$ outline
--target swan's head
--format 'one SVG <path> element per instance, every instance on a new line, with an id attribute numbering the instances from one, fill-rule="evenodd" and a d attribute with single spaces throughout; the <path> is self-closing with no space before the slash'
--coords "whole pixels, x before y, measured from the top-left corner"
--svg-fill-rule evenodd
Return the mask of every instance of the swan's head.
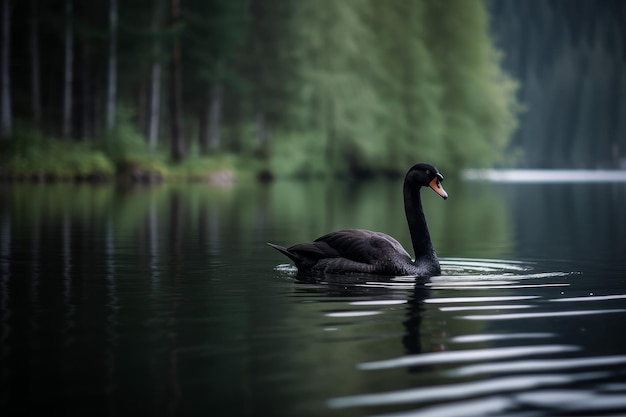
<path id="1" fill-rule="evenodd" d="M 443 181 L 443 176 L 437 169 L 437 168 L 429 164 L 420 163 L 413 166 L 408 172 L 405 181 L 413 184 L 417 183 L 421 186 L 428 186 L 444 199 L 448 199 L 448 194 L 441 185 L 441 181 Z"/>

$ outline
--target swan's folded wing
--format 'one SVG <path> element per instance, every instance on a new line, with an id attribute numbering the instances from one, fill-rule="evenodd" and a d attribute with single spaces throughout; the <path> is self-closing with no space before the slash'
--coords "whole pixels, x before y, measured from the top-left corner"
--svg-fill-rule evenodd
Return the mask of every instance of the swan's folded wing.
<path id="1" fill-rule="evenodd" d="M 390 236 L 386 234 L 378 232 L 370 232 L 375 235 L 371 239 L 372 245 L 380 248 L 386 251 L 391 250 L 398 255 L 406 256 L 411 259 L 410 255 L 405 249 L 397 240 Z"/>
<path id="2" fill-rule="evenodd" d="M 410 260 L 410 255 L 405 251 L 401 244 L 391 237 L 382 233 L 359 229 L 348 229 L 327 234 L 315 240 L 312 244 L 324 248 L 323 252 L 329 254 L 334 252 L 338 254 L 333 257 L 340 257 L 363 263 L 371 263 L 381 260 L 388 260 L 390 255 L 406 255 Z"/>
<path id="3" fill-rule="evenodd" d="M 333 248 L 329 246 L 326 242 L 321 242 L 315 241 L 313 242 L 309 242 L 297 244 L 292 246 L 288 248 L 288 251 L 301 257 L 310 260 L 317 260 L 327 258 L 332 258 L 341 257 L 340 253 Z"/>

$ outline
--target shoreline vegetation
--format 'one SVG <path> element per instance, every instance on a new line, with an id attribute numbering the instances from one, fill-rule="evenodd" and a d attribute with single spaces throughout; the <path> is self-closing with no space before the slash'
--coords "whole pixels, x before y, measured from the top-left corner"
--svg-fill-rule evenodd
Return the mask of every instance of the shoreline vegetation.
<path id="1" fill-rule="evenodd" d="M 57 0 L 50 2 L 2 0 L 1 18 L 10 23 L 0 35 L 0 85 L 0 176 L 3 180 L 68 181 L 101 181 L 119 177 L 134 182 L 191 181 L 228 182 L 248 178 L 266 181 L 276 178 L 367 178 L 404 175 L 408 167 L 419 161 L 432 161 L 449 176 L 469 167 L 484 168 L 510 163 L 517 154 L 508 147 L 521 109 L 516 97 L 517 83 L 501 69 L 502 54 L 494 46 L 489 31 L 489 14 L 484 0 L 353 1 L 315 0 L 283 1 L 247 0 L 162 0 L 96 1 Z"/>
<path id="2" fill-rule="evenodd" d="M 169 161 L 167 149 L 157 149 L 151 152 L 140 139 L 121 139 L 115 135 L 93 142 L 79 142 L 57 139 L 43 138 L 32 132 L 17 135 L 11 140 L 0 140 L 0 182 L 28 182 L 41 183 L 64 182 L 82 182 L 99 183 L 113 181 L 121 181 L 133 183 L 154 184 L 166 182 L 206 182 L 216 184 L 230 184 L 240 180 L 251 180 L 267 181 L 274 179 L 268 168 L 268 163 L 256 155 L 238 155 L 224 152 L 206 156 L 200 155 L 196 149 L 191 149 L 184 161 L 174 164 Z"/>

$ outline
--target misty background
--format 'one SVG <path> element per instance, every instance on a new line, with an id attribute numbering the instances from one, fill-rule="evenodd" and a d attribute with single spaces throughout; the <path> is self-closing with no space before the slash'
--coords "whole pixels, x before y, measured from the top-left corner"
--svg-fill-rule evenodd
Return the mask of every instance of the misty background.
<path id="1" fill-rule="evenodd" d="M 490 1 L 491 31 L 496 46 L 504 52 L 502 67 L 519 82 L 518 98 L 525 108 L 519 117 L 519 126 L 512 138 L 511 147 L 522 151 L 518 166 L 540 168 L 626 168 L 625 150 L 626 146 L 626 35 L 624 31 L 626 20 L 626 4 L 618 0 L 550 0 L 546 1 Z"/>

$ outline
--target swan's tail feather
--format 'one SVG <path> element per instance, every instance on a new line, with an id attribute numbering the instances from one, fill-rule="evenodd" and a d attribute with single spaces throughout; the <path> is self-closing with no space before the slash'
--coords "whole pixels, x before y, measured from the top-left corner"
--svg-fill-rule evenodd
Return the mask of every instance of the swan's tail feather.
<path id="1" fill-rule="evenodd" d="M 290 259 L 298 265 L 301 261 L 301 259 L 296 255 L 290 252 L 287 248 L 267 242 L 266 243 L 267 245 L 277 250 Z"/>

